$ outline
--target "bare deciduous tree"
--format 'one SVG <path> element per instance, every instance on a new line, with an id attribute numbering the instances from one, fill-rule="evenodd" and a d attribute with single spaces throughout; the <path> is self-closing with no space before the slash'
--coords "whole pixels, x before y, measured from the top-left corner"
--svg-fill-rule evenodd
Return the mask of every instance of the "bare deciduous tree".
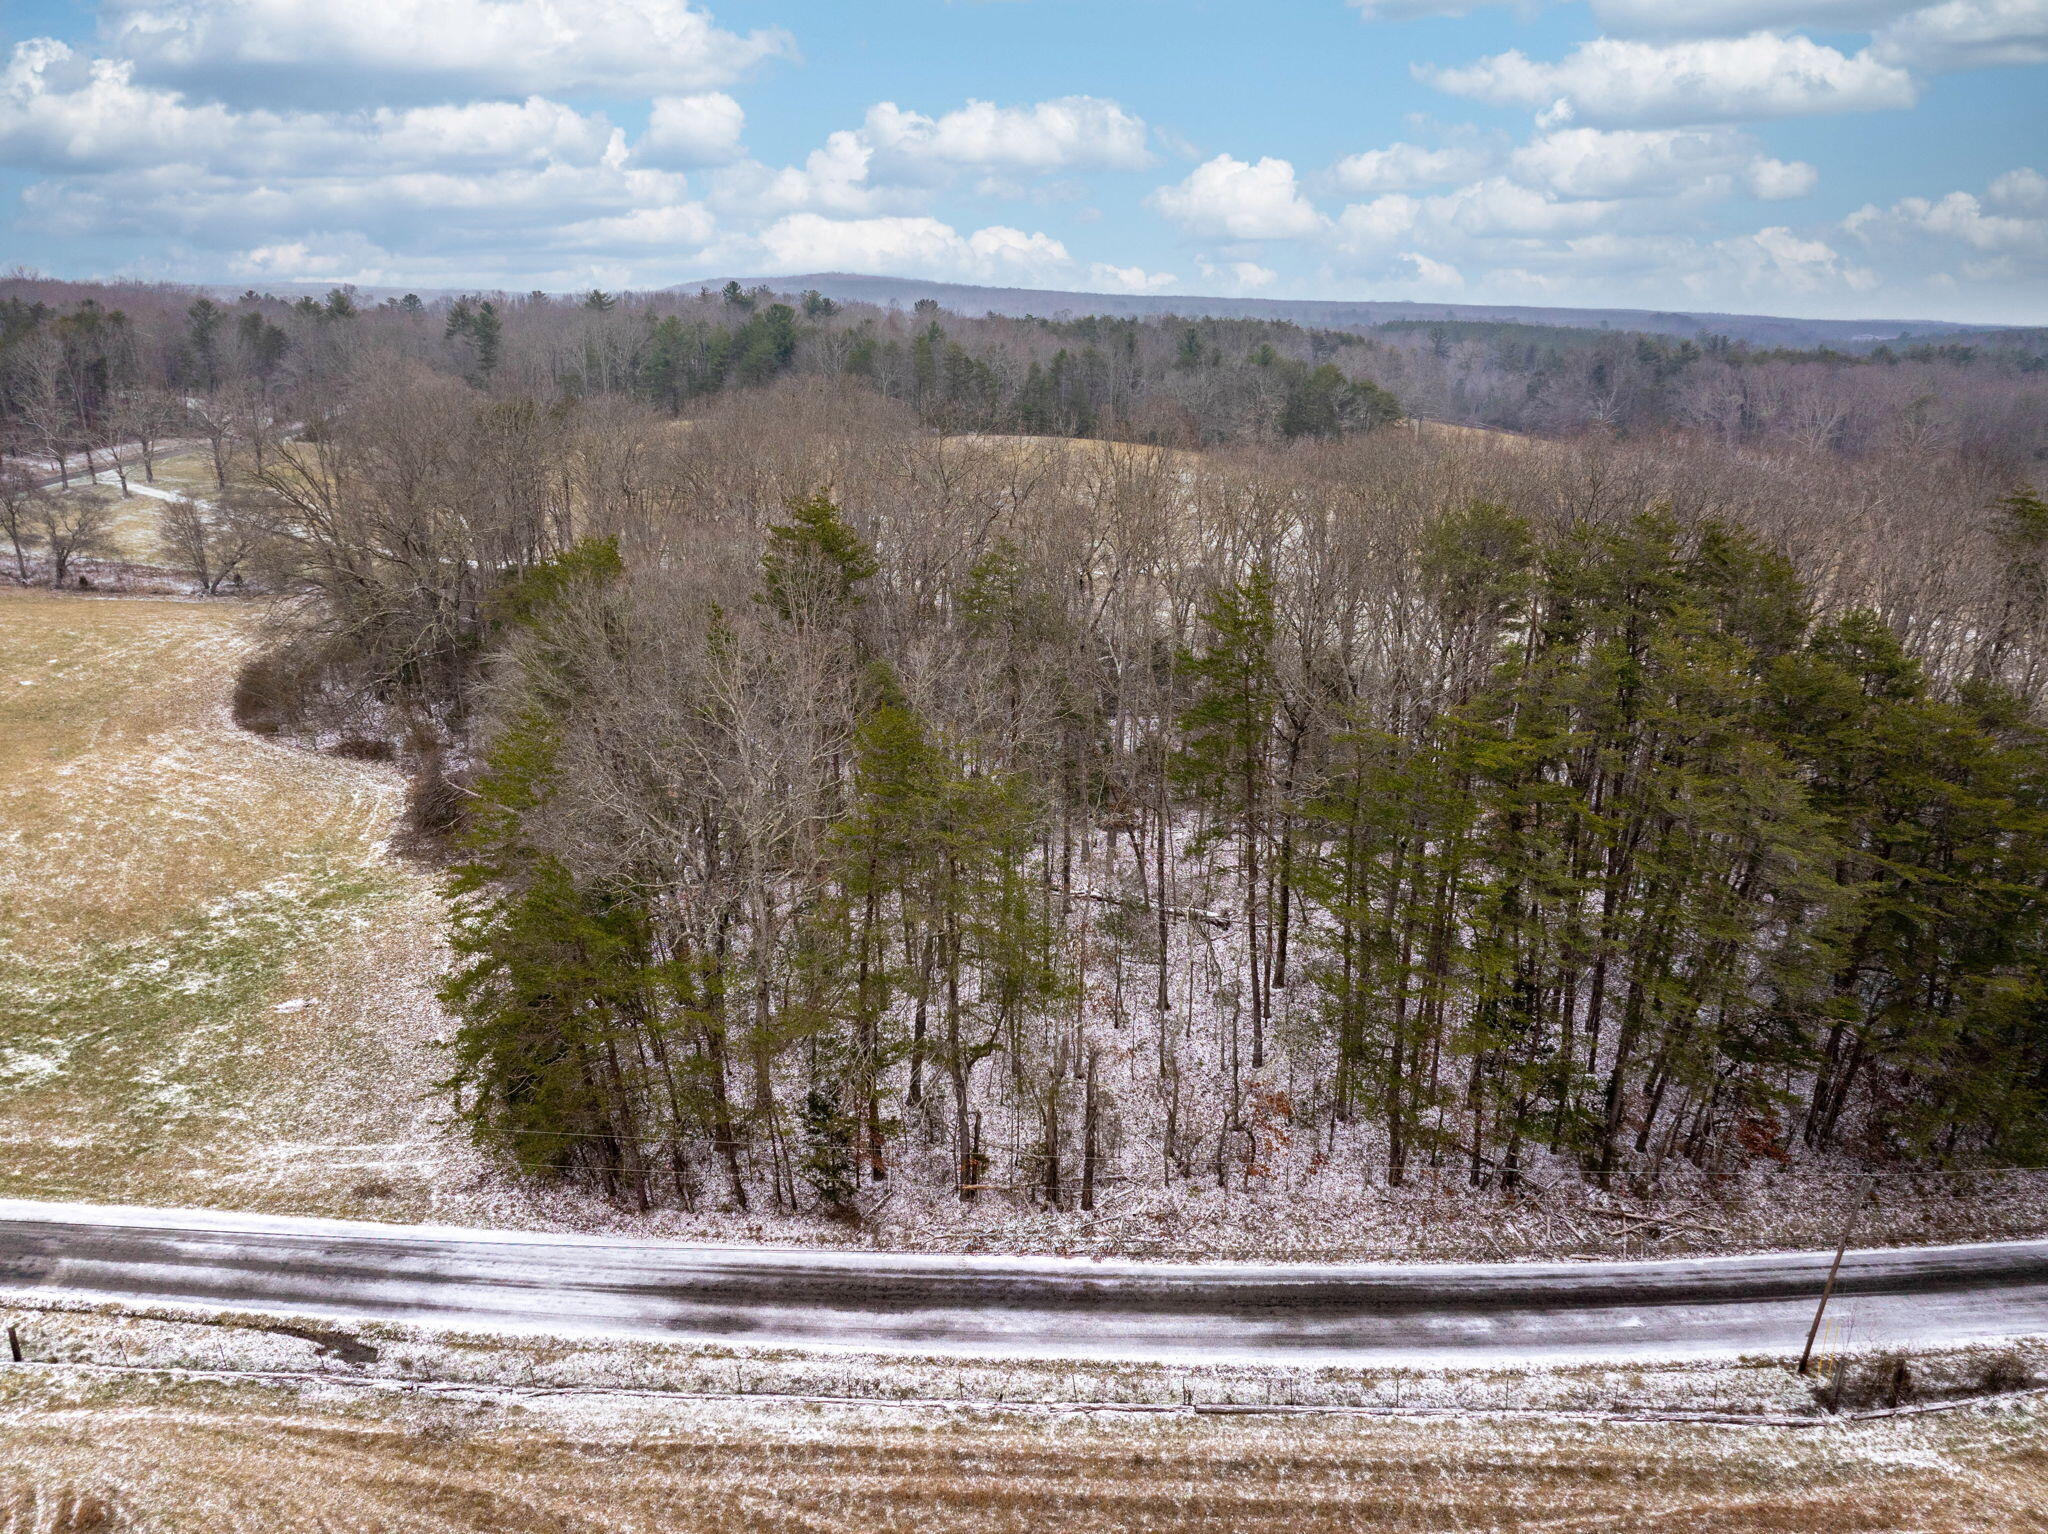
<path id="1" fill-rule="evenodd" d="M 112 511 L 105 502 L 92 495 L 44 495 L 33 504 L 31 516 L 49 561 L 52 587 L 61 586 L 72 574 L 77 560 L 111 552 L 113 547 L 111 535 Z"/>

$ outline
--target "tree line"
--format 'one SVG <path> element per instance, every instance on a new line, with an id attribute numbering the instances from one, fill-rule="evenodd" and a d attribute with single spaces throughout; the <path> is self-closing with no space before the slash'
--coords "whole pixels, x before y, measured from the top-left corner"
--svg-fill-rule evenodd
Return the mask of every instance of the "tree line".
<path id="1" fill-rule="evenodd" d="M 1802 353 L 1571 327 L 1403 321 L 1351 332 L 1254 319 L 963 316 L 924 301 L 906 311 L 729 285 L 721 292 L 360 296 L 347 287 L 297 298 L 249 291 L 234 299 L 168 286 L 72 284 L 17 277 L 0 282 L 0 468 L 15 459 L 14 478 L 153 475 L 160 445 L 203 444 L 223 491 L 230 457 L 253 452 L 392 368 L 425 368 L 506 398 L 626 398 L 684 417 L 727 395 L 794 378 L 827 378 L 901 402 L 940 431 L 1096 437 L 1187 447 L 1333 440 L 1408 416 L 1568 438 L 1590 430 L 1637 436 L 1682 430 L 1731 446 L 1798 447 L 1862 456 L 1900 451 L 1970 454 L 2018 474 L 2032 471 L 2048 397 L 2037 338 L 2022 333 L 1973 344 Z"/>
<path id="2" fill-rule="evenodd" d="M 1530 1175 L 1696 1181 L 1811 1160 L 1967 1164 L 2041 1159 L 2048 1074 L 2048 804 L 2040 702 L 2048 618 L 2048 512 L 2027 480 L 1972 455 L 1732 452 L 1694 437 L 1514 445 L 1383 431 L 1194 455 L 1130 444 L 945 437 L 909 402 L 787 378 L 674 423 L 659 406 L 614 395 L 544 404 L 426 372 L 391 376 L 272 450 L 239 517 L 295 600 L 287 633 L 242 678 L 244 722 L 331 743 L 382 741 L 415 771 L 414 831 L 454 862 L 449 1089 L 481 1142 L 627 1204 L 858 1211 L 877 1194 L 1089 1207 L 1108 1185 L 1196 1183 L 1242 1190 L 1310 1174 L 1513 1186 Z"/>

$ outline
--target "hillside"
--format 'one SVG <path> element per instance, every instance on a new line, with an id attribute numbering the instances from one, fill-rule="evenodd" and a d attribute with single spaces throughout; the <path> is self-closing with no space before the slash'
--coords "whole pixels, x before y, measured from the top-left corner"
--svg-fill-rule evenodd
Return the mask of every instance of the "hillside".
<path id="1" fill-rule="evenodd" d="M 852 273 L 825 272 L 772 276 L 706 278 L 677 284 L 673 291 L 717 290 L 731 280 L 748 289 L 761 286 L 790 295 L 812 289 L 836 301 L 906 307 L 928 297 L 956 314 L 1057 317 L 1079 316 L 1240 318 L 1290 322 L 1307 327 L 1361 329 L 1398 321 L 1456 320 L 1613 329 L 1692 338 L 1715 334 L 1764 346 L 1804 347 L 1963 334 L 1983 328 L 1948 322 L 1881 318 L 1833 320 L 1760 315 L 1625 309 L 1589 309 L 1397 301 L 1289 300 L 1193 295 L 1138 295 L 994 287 Z"/>

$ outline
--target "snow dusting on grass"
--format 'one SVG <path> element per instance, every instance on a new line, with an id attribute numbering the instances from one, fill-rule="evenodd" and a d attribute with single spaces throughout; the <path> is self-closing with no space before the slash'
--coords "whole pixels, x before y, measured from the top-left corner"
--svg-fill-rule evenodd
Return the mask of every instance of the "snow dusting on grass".
<path id="1" fill-rule="evenodd" d="M 1139 980 L 1099 944 L 1087 1007 L 1107 1090 L 1125 1102 L 1129 1142 L 1114 1149 L 1094 1211 L 1046 1211 L 1031 1188 L 991 1189 L 969 1204 L 952 1195 L 953 1157 L 914 1114 L 891 1143 L 888 1182 L 863 1188 L 864 1224 L 717 1206 L 632 1215 L 569 1189 L 510 1176 L 451 1131 L 435 1083 L 448 1069 L 432 1042 L 448 1027 L 432 993 L 445 962 L 442 903 L 431 873 L 387 854 L 403 788 L 393 768 L 307 751 L 237 731 L 225 712 L 233 675 L 262 618 L 257 605 L 0 593 L 0 1145 L 0 1194 L 541 1229 L 911 1250 L 1178 1259 L 1352 1260 L 1631 1256 L 1831 1246 L 1861 1188 L 1849 1169 L 1757 1167 L 1720 1183 L 1670 1184 L 1655 1197 L 1589 1187 L 1536 1153 L 1519 1189 L 1472 1189 L 1453 1166 L 1388 1189 L 1374 1129 L 1362 1123 L 1302 1134 L 1291 1121 L 1284 1049 L 1252 1095 L 1258 1154 L 1217 1174 L 1199 1155 L 1162 1186 L 1165 1126 L 1147 1063 L 1165 1028 L 1188 1063 L 1188 1119 L 1216 1116 L 1191 1063 L 1222 1044 L 1230 986 L 1199 923 L 1177 923 L 1172 939 L 1173 1014 L 1123 1022 Z M 2048 1176 L 1892 1186 L 1858 1233 L 1865 1245 L 2030 1236 L 2048 1228 Z M 1024 1145 L 1038 1129 L 992 1110 L 990 1144 Z M 1280 1042 L 1310 1029 L 1306 1002 L 1283 994 Z M 1228 892 L 1191 884 L 1184 898 L 1228 904 Z"/>
<path id="2" fill-rule="evenodd" d="M 1280 1534 L 1372 1530 L 1996 1531 L 2048 1528 L 2043 1408 L 2034 1404 L 1815 1429 L 1504 1418 L 1397 1420 L 1331 1416 L 1237 1417 L 767 1401 L 673 1401 L 619 1394 L 495 1398 L 293 1380 L 247 1381 L 29 1364 L 0 1375 L 0 1520 L 29 1529 L 145 1528 L 167 1534 L 319 1529 L 517 1534 L 777 1530 L 999 1534 L 1156 1530 Z M 89 1517 L 29 1524 L 23 1510 L 82 1508 Z"/>

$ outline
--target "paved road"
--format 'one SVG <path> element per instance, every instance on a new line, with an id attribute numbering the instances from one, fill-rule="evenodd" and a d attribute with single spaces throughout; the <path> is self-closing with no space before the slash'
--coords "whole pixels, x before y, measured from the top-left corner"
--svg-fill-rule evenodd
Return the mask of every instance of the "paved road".
<path id="1" fill-rule="evenodd" d="M 1643 1262 L 1467 1265 L 1160 1265 L 895 1255 L 699 1245 L 0 1200 L 0 1286 L 353 1319 L 387 1318 L 505 1330 L 1007 1355 L 1368 1363 L 1700 1357 L 1797 1353 L 1832 1253 Z M 2048 1241 L 1850 1253 L 1830 1313 L 1859 1345 L 1907 1345 L 2048 1334 Z"/>

